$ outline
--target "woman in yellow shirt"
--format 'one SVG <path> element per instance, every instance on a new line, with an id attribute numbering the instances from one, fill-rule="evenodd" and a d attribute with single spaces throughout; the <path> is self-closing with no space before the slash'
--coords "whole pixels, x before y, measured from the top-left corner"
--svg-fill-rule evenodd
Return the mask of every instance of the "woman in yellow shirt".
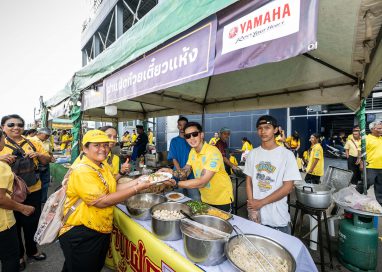
<path id="1" fill-rule="evenodd" d="M 67 188 L 67 197 L 64 206 L 64 215 L 79 200 L 79 204 L 70 216 L 60 231 L 59 235 L 59 239 L 65 258 L 65 262 L 62 271 L 89 271 L 96 272 L 102 269 L 109 246 L 113 222 L 113 206 L 125 200 L 129 197 L 136 194 L 140 191 L 150 187 L 150 183 L 139 182 L 139 180 L 117 185 L 116 180 L 109 165 L 103 163 L 106 159 L 110 149 L 109 143 L 114 141 L 107 136 L 105 132 L 98 130 L 90 130 L 84 136 L 82 142 L 84 155 L 76 166 L 72 167 L 72 171 L 69 177 Z"/>
<path id="2" fill-rule="evenodd" d="M 181 170 L 173 170 L 166 168 L 160 170 L 171 173 L 180 180 L 177 185 L 174 180 L 168 183 L 174 186 L 176 185 L 180 188 L 193 189 L 198 188 L 200 192 L 202 201 L 210 205 L 225 211 L 230 212 L 232 208 L 233 196 L 233 189 L 231 180 L 226 171 L 222 155 L 218 148 L 209 144 L 204 141 L 204 133 L 200 124 L 195 122 L 190 122 L 185 125 L 184 129 L 185 133 L 184 136 L 187 142 L 192 148 L 189 154 L 187 163 Z M 190 174 L 192 170 L 194 174 L 194 179 L 187 180 L 187 178 Z"/>
<path id="3" fill-rule="evenodd" d="M 322 147 L 320 143 L 320 135 L 316 133 L 315 133 L 310 136 L 310 141 L 312 145 L 309 151 L 309 156 L 308 163 L 306 169 L 307 173 L 305 177 L 305 181 L 309 183 L 319 184 L 320 182 L 320 177 L 324 175 L 324 160 L 323 151 Z"/>
<path id="4" fill-rule="evenodd" d="M 110 166 L 112 169 L 112 171 L 115 176 L 118 175 L 118 174 L 120 170 L 120 159 L 118 155 L 112 154 L 111 149 L 116 146 L 116 142 L 118 138 L 118 134 L 116 129 L 114 127 L 110 126 L 104 126 L 99 129 L 104 132 L 105 132 L 108 137 L 113 141 L 109 143 L 110 151 L 108 154 L 107 158 L 107 162 Z"/>
<path id="5" fill-rule="evenodd" d="M 27 216 L 33 213 L 35 209 L 33 206 L 25 205 L 17 202 L 11 199 L 10 194 L 13 190 L 13 183 L 14 177 L 10 167 L 7 163 L 1 161 L 2 157 L 0 157 L 0 266 L 2 271 L 5 272 L 19 271 L 20 267 L 19 258 L 19 247 L 16 222 L 13 211 L 17 211 Z M 2 131 L 0 129 L 0 151 L 4 150 L 5 141 L 5 137 Z"/>
<path id="6" fill-rule="evenodd" d="M 294 154 L 296 156 L 298 155 L 298 151 L 300 148 L 300 137 L 298 132 L 297 131 L 293 131 L 295 132 L 285 140 L 285 144 L 287 148 L 291 150 Z"/>
<path id="7" fill-rule="evenodd" d="M 38 164 L 44 165 L 49 164 L 51 157 L 38 142 L 26 139 L 22 134 L 24 130 L 25 121 L 18 115 L 14 114 L 5 116 L 1 120 L 1 127 L 6 136 L 4 149 L 0 153 L 6 162 L 11 166 L 12 170 L 26 182 L 30 193 L 27 197 L 23 204 L 29 205 L 35 207 L 35 212 L 30 216 L 25 216 L 23 213 L 15 212 L 16 223 L 18 232 L 20 267 L 22 269 L 26 267 L 24 258 L 25 252 L 28 257 L 38 261 L 46 260 L 46 254 L 38 251 L 36 242 L 34 240 L 34 235 L 37 229 L 39 218 L 41 213 L 42 187 L 42 183 L 38 175 Z"/>

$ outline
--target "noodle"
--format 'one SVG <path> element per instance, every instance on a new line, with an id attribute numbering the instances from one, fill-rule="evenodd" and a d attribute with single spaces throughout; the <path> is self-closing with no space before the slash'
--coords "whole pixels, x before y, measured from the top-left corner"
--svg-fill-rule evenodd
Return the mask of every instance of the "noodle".
<path id="1" fill-rule="evenodd" d="M 242 270 L 246 272 L 260 272 L 264 271 L 288 272 L 288 265 L 286 260 L 281 258 L 277 256 L 270 255 L 263 252 L 263 254 L 273 266 L 275 269 L 272 268 L 260 253 L 255 250 L 253 252 L 257 258 L 257 260 L 253 256 L 248 248 L 243 244 L 241 243 L 234 246 L 230 252 L 230 257 L 233 262 Z M 260 266 L 263 265 L 264 269 Z M 258 263 L 261 262 L 261 265 Z"/>

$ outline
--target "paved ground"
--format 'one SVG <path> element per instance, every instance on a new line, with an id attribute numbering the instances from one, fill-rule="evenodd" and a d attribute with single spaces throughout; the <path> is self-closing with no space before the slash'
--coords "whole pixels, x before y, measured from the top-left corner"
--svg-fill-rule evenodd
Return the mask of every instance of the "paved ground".
<path id="1" fill-rule="evenodd" d="M 26 272 L 52 272 L 61 271 L 64 259 L 60 247 L 58 243 L 53 243 L 53 244 L 41 247 L 41 250 L 48 254 L 48 258 L 44 261 L 40 262 L 32 261 L 28 261 L 27 266 Z M 337 249 L 337 242 L 335 237 L 331 241 L 333 252 L 334 260 L 333 258 L 334 267 L 332 270 L 327 266 L 325 271 L 349 271 L 340 264 L 336 256 Z M 342 160 L 326 159 L 325 164 L 326 167 L 330 165 L 337 166 L 337 167 L 346 168 L 346 161 Z M 239 198 L 240 202 L 245 203 L 245 188 L 243 184 L 239 189 Z M 382 248 L 380 240 L 379 243 L 379 250 L 378 259 L 381 260 L 378 265 L 377 271 L 382 271 Z M 314 260 L 317 262 L 319 261 L 319 255 L 317 250 L 315 251 L 309 250 Z M 239 215 L 246 217 L 246 208 L 239 209 Z M 382 220 L 380 220 L 379 225 L 379 233 L 382 234 Z M 102 272 L 111 271 L 105 268 Z M 328 261 L 328 256 L 327 251 L 325 257 Z M 304 222 L 305 226 L 308 226 L 308 222 Z M 51 186 L 52 191 L 55 186 Z M 291 211 L 293 217 L 293 208 Z M 307 230 L 306 227 L 302 230 Z M 292 200 L 294 197 L 292 195 Z M 321 268 L 318 266 L 319 270 Z"/>

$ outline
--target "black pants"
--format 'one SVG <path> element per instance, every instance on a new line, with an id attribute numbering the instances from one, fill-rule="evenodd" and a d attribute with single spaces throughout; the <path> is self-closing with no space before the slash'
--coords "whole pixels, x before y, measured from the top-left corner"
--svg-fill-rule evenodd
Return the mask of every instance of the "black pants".
<path id="1" fill-rule="evenodd" d="M 307 173 L 305 177 L 305 182 L 309 183 L 318 184 L 320 183 L 320 176 L 318 176 Z"/>
<path id="2" fill-rule="evenodd" d="M 230 204 L 219 205 L 215 205 L 209 204 L 211 206 L 219 209 L 226 212 L 230 212 L 228 213 L 232 212 L 232 203 L 228 203 Z"/>
<path id="3" fill-rule="evenodd" d="M 374 185 L 374 190 L 376 198 L 376 199 L 382 206 L 382 169 L 379 169 L 367 168 L 367 188 L 368 190 L 371 185 Z M 364 189 L 363 187 L 363 183 L 359 183 L 357 187 L 357 191 L 361 193 L 363 193 Z"/>
<path id="4" fill-rule="evenodd" d="M 71 229 L 59 237 L 60 244 L 65 258 L 65 262 L 62 271 L 65 272 L 82 272 L 84 271 L 95 272 L 99 271 L 103 268 L 107 252 L 109 248 L 110 240 L 110 234 L 103 234 L 88 228 L 82 225 L 83 226 L 76 226 Z"/>
<path id="5" fill-rule="evenodd" d="M 357 166 L 356 163 L 358 159 L 357 157 L 349 156 L 349 157 L 347 160 L 348 169 L 352 171 L 353 172 L 353 176 L 351 180 L 351 183 L 355 185 L 358 184 L 358 181 L 361 180 L 361 171 L 358 164 Z"/>
<path id="6" fill-rule="evenodd" d="M 26 216 L 19 212 L 14 212 L 16 220 L 17 229 L 19 246 L 19 257 L 23 258 L 26 250 L 27 257 L 34 255 L 38 252 L 36 243 L 34 240 L 34 235 L 37 229 L 38 223 L 41 213 L 41 189 L 28 195 L 26 199 L 23 204 L 32 206 L 36 209 L 33 214 L 29 216 Z M 25 249 L 22 240 L 22 231 L 24 235 Z"/>
<path id="7" fill-rule="evenodd" d="M 0 232 L 0 252 L 1 272 L 19 272 L 19 249 L 16 224 L 9 229 Z"/>

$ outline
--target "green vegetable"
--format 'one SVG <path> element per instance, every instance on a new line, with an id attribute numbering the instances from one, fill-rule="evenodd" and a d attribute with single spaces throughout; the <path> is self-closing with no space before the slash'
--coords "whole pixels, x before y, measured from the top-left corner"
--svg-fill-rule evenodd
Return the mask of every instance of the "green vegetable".
<path id="1" fill-rule="evenodd" d="M 194 214 L 206 213 L 209 208 L 209 205 L 205 203 L 198 201 L 190 201 L 186 203 L 191 209 Z"/>

